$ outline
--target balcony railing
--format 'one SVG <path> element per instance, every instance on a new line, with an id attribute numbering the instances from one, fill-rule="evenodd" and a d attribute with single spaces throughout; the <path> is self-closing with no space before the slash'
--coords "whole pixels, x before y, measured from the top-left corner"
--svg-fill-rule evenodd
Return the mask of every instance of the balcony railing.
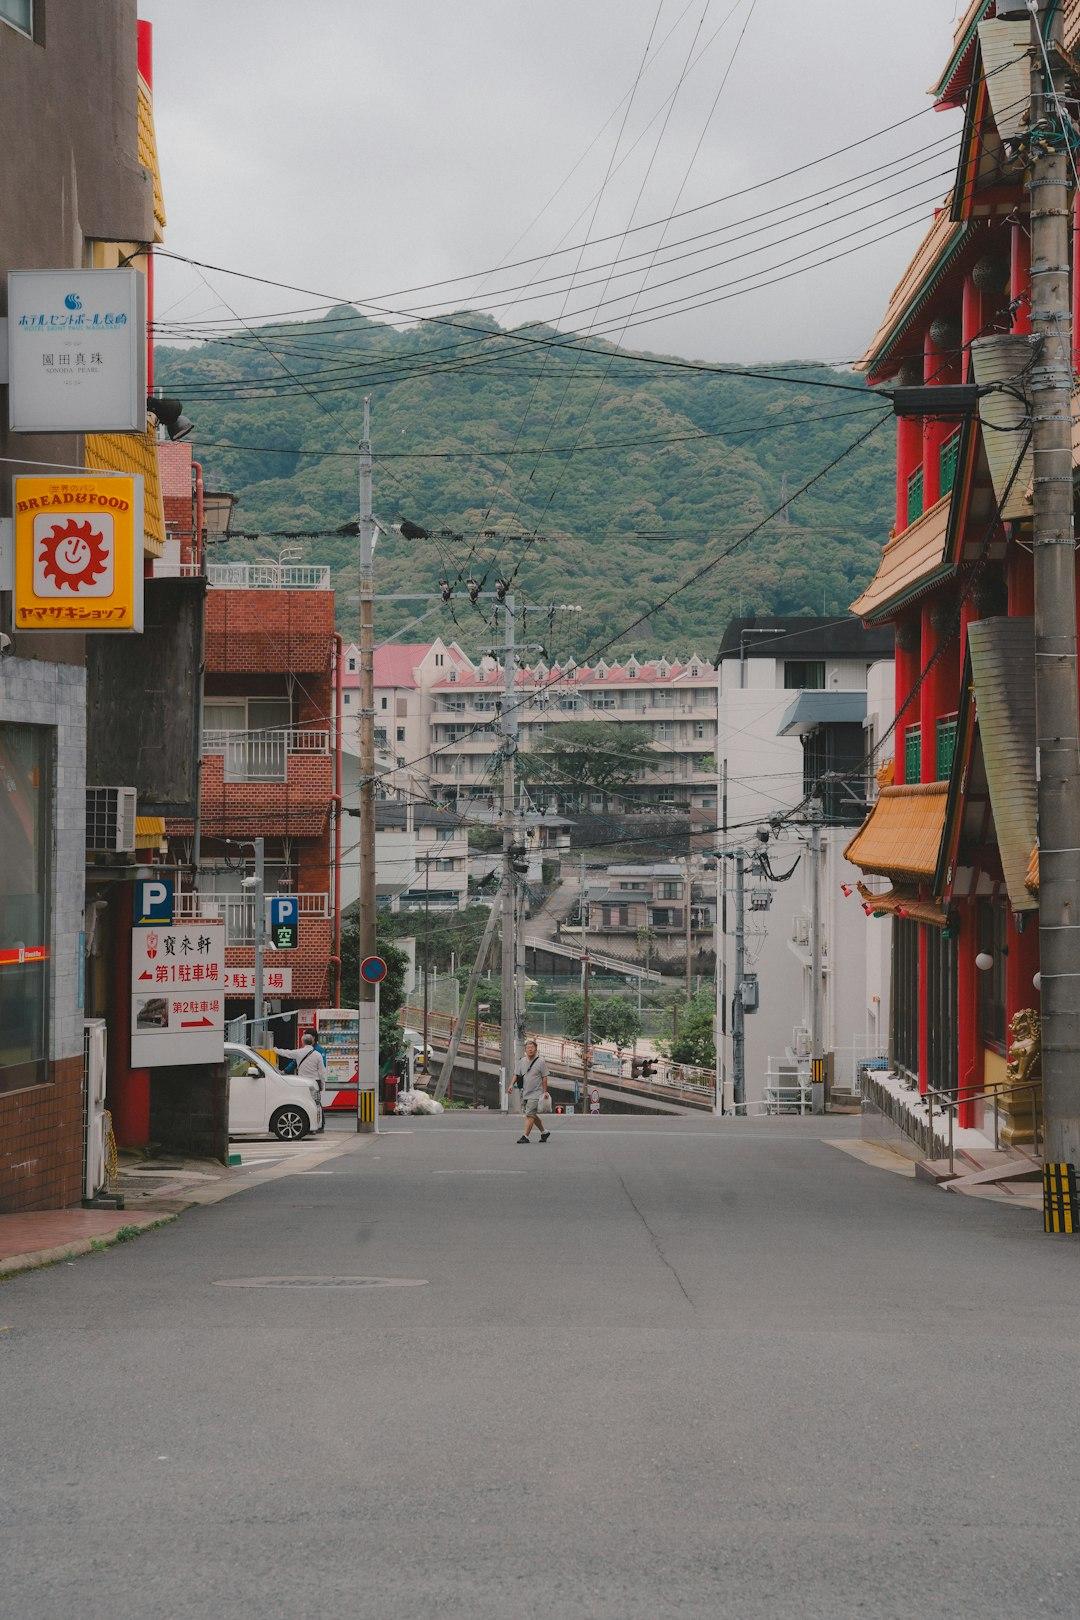
<path id="1" fill-rule="evenodd" d="M 329 750 L 329 731 L 303 728 L 283 728 L 263 731 L 206 730 L 203 734 L 203 754 L 224 754 L 224 781 L 233 783 L 286 781 L 288 756 L 298 754 L 327 754 Z"/>
<path id="2" fill-rule="evenodd" d="M 219 589 L 330 590 L 330 570 L 328 566 L 310 565 L 285 565 L 262 563 L 231 563 L 211 564 L 207 567 L 208 584 L 212 588 Z"/>
<path id="3" fill-rule="evenodd" d="M 255 898 L 253 894 L 233 895 L 210 895 L 188 892 L 174 896 L 174 914 L 176 921 L 209 920 L 223 920 L 225 924 L 225 944 L 230 947 L 255 944 Z M 301 932 L 304 919 L 326 919 L 330 916 L 329 897 L 326 893 L 307 892 L 288 896 L 298 901 Z M 267 895 L 265 899 L 266 929 L 269 934 L 271 900 L 277 897 Z"/>

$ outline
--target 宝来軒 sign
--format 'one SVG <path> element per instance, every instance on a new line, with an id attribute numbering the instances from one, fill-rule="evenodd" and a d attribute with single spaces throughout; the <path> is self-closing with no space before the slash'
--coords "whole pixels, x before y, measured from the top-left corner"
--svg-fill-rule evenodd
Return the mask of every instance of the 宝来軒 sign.
<path id="1" fill-rule="evenodd" d="M 145 1067 L 219 1061 L 223 1059 L 225 987 L 224 923 L 206 920 L 190 924 L 132 928 L 132 965 L 131 1066 Z"/>

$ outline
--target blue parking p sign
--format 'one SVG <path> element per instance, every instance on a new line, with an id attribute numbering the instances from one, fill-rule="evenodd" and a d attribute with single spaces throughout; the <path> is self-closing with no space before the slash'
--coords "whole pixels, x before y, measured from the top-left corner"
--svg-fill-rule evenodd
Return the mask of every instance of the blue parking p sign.
<path id="1" fill-rule="evenodd" d="M 135 889 L 133 922 L 135 926 L 168 925 L 174 921 L 174 884 L 171 878 L 162 877 L 136 881 Z"/>
<path id="2" fill-rule="evenodd" d="M 270 926 L 271 940 L 274 947 L 279 950 L 294 949 L 298 946 L 299 921 L 299 903 L 296 896 L 279 896 L 271 897 L 270 908 Z"/>

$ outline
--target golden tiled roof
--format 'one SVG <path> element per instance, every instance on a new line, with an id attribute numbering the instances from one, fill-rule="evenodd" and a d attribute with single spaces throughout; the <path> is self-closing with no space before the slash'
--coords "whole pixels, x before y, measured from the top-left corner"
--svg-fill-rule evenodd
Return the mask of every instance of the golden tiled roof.
<path id="1" fill-rule="evenodd" d="M 137 815 L 135 819 L 136 849 L 155 849 L 165 840 L 166 834 L 164 816 L 143 816 Z"/>
<path id="2" fill-rule="evenodd" d="M 930 583 L 944 564 L 951 494 L 946 494 L 885 546 L 875 577 L 851 606 L 851 611 L 863 619 L 870 619 L 923 583 Z"/>
<path id="3" fill-rule="evenodd" d="M 927 291 L 926 282 L 934 268 L 968 231 L 967 224 L 951 220 L 947 207 L 943 208 L 934 220 L 892 294 L 885 313 L 866 351 L 854 368 L 859 371 L 869 371 L 876 357 L 885 346 L 890 335 L 915 303 Z"/>
<path id="4" fill-rule="evenodd" d="M 138 78 L 137 141 L 138 162 L 150 173 L 153 190 L 153 209 L 155 221 L 155 241 L 162 242 L 166 221 L 153 115 L 152 97 L 149 88 L 141 77 Z"/>
<path id="5" fill-rule="evenodd" d="M 856 888 L 864 901 L 870 905 L 875 912 L 884 912 L 891 915 L 902 914 L 912 920 L 932 926 L 944 927 L 948 920 L 943 908 L 933 902 L 920 900 L 915 896 L 893 888 L 883 893 L 875 893 L 860 881 Z"/>
<path id="6" fill-rule="evenodd" d="M 901 879 L 930 880 L 936 869 L 944 830 L 948 788 L 947 781 L 889 787 L 882 790 L 867 819 L 844 851 L 845 857 L 864 871 Z"/>
<path id="7" fill-rule="evenodd" d="M 1025 881 L 1026 886 L 1032 894 L 1038 894 L 1040 886 L 1040 874 L 1039 847 L 1036 843 L 1032 850 L 1028 865 Z"/>
<path id="8" fill-rule="evenodd" d="M 165 525 L 154 430 L 149 425 L 144 433 L 93 433 L 85 435 L 85 462 L 88 470 L 141 475 L 144 480 L 144 551 L 155 558 L 163 553 L 165 539 Z"/>

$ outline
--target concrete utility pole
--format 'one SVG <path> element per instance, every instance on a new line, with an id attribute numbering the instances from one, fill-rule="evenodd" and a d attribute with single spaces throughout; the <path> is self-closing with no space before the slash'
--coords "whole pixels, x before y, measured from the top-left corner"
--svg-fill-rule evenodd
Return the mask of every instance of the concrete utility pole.
<path id="1" fill-rule="evenodd" d="M 823 1114 L 825 1110 L 825 1061 L 822 1045 L 822 978 L 821 895 L 820 871 L 822 850 L 820 821 L 814 819 L 810 836 L 811 936 L 810 1037 L 811 1059 L 811 1099 L 813 1115 Z M 815 800 L 811 811 L 817 809 Z"/>
<path id="2" fill-rule="evenodd" d="M 254 971 L 255 977 L 254 998 L 253 1045 L 259 1046 L 261 1037 L 265 1046 L 264 1015 L 264 961 L 266 940 L 265 895 L 265 842 L 263 837 L 257 837 L 253 840 L 254 850 Z"/>
<path id="3" fill-rule="evenodd" d="M 587 937 L 588 925 L 588 896 L 585 855 L 580 856 L 580 881 L 579 908 L 581 919 L 581 984 L 583 1003 L 582 1053 L 582 1086 L 579 1106 L 582 1113 L 586 1112 L 590 1071 L 591 1043 L 590 1010 L 590 984 L 591 966 L 588 951 Z"/>
<path id="4" fill-rule="evenodd" d="M 745 1115 L 745 1014 L 744 995 L 745 959 L 745 851 L 740 848 L 734 852 L 735 878 L 734 889 L 735 925 L 734 990 L 732 1013 L 732 1059 L 734 1108 L 737 1115 L 741 1107 Z"/>
<path id="5" fill-rule="evenodd" d="M 727 868 L 726 863 L 727 817 L 727 781 L 728 765 L 726 757 L 722 762 L 718 786 L 718 807 L 716 843 L 716 909 L 714 929 L 715 983 L 715 1010 L 714 1025 L 715 1071 L 714 1115 L 723 1114 L 726 1076 L 727 992 L 726 954 L 727 926 Z"/>
<path id="6" fill-rule="evenodd" d="M 691 916 L 692 894 L 691 856 L 687 855 L 684 862 L 685 878 L 685 993 L 688 1001 L 692 995 L 692 920 Z"/>
<path id="7" fill-rule="evenodd" d="M 1032 403 L 1036 720 L 1040 886 L 1039 926 L 1045 1157 L 1049 1163 L 1080 1164 L 1080 765 L 1073 503 L 1071 395 L 1073 376 L 1069 260 L 1071 213 L 1068 143 L 1072 130 L 1064 105 L 1066 69 L 1059 53 L 1063 39 L 1063 8 L 1046 0 L 1030 0 L 1033 51 L 1030 112 L 1029 195 L 1031 238 L 1031 321 L 1038 343 L 1028 382 Z"/>
<path id="8" fill-rule="evenodd" d="M 359 742 L 360 748 L 359 863 L 359 960 L 376 954 L 375 778 L 374 691 L 373 665 L 374 643 L 374 524 L 370 430 L 370 398 L 363 401 L 363 435 L 359 448 L 359 480 L 360 692 Z M 379 1045 L 375 986 L 358 978 L 358 1078 L 360 1089 L 374 1087 L 377 1098 Z M 374 1130 L 373 1123 L 362 1123 L 358 1105 L 357 1132 Z"/>
<path id="9" fill-rule="evenodd" d="M 515 687 L 515 598 L 508 593 L 503 600 L 504 628 L 503 668 L 504 672 L 504 693 L 500 719 L 502 746 L 502 842 L 504 866 L 501 899 L 502 930 L 501 935 L 501 1063 L 507 1088 L 512 1082 L 517 1060 L 517 969 L 514 849 L 517 839 L 516 790 L 516 757 L 518 742 L 518 720 Z"/>

